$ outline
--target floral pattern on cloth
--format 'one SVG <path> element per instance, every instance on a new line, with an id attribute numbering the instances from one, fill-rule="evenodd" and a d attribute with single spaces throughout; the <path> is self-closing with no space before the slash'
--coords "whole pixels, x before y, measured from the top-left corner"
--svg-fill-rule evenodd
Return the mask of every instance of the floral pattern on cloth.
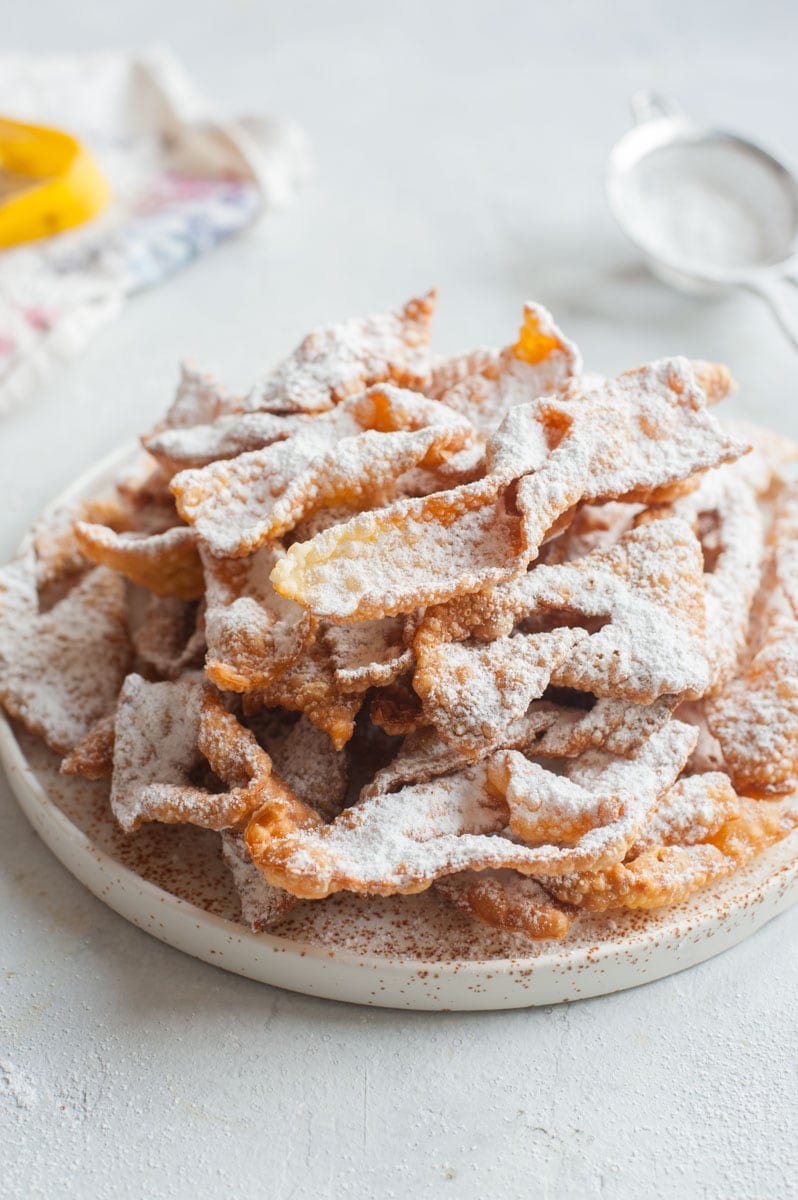
<path id="1" fill-rule="evenodd" d="M 49 239 L 23 244 L 0 254 L 0 412 L 27 398 L 60 361 L 77 354 L 97 330 L 120 312 L 128 296 L 159 283 L 226 238 L 250 226 L 265 207 L 288 200 L 305 172 L 305 143 L 296 127 L 264 121 L 269 138 L 265 147 L 237 123 L 216 120 L 175 59 L 163 52 L 145 57 L 106 54 L 94 56 L 0 55 L 0 113 L 14 119 L 62 128 L 83 140 L 95 155 L 111 186 L 113 198 L 109 208 L 88 224 Z"/>

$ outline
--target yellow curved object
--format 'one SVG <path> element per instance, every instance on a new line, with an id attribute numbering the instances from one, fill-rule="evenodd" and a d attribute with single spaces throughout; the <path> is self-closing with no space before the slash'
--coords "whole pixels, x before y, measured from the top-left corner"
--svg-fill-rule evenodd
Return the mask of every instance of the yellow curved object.
<path id="1" fill-rule="evenodd" d="M 0 118 L 0 249 L 52 235 L 85 222 L 101 211 L 110 200 L 110 190 L 93 157 L 75 138 L 61 131 Z"/>

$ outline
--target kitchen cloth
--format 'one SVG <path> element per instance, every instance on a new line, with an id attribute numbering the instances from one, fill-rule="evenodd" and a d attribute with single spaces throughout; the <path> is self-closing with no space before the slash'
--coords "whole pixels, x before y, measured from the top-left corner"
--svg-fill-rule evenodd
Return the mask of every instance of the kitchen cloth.
<path id="1" fill-rule="evenodd" d="M 0 412 L 29 397 L 60 361 L 76 354 L 102 325 L 118 314 L 129 296 L 162 280 L 228 236 L 247 228 L 263 211 L 287 204 L 307 175 L 308 154 L 302 131 L 292 123 L 261 117 L 232 120 L 218 116 L 194 86 L 176 57 L 164 50 L 142 55 L 106 54 L 87 56 L 0 54 L 0 114 L 9 118 L 62 129 L 81 140 L 94 154 L 112 189 L 112 202 L 104 212 L 81 228 L 0 252 Z"/>

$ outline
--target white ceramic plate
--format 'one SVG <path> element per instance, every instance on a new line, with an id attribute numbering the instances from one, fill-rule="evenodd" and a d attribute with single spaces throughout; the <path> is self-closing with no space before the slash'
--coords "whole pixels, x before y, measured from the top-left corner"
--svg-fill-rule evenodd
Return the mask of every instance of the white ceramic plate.
<path id="1" fill-rule="evenodd" d="M 537 942 L 477 926 L 429 892 L 410 897 L 362 899 L 341 894 L 321 903 L 301 903 L 275 933 L 253 933 L 237 921 L 238 902 L 219 854 L 217 836 L 189 827 L 150 826 L 127 838 L 109 816 L 106 784 L 59 776 L 57 759 L 31 738 L 0 718 L 0 757 L 12 787 L 33 827 L 63 864 L 97 896 L 129 921 L 169 944 L 218 967 L 298 992 L 357 1003 L 416 1009 L 496 1009 L 548 1004 L 605 994 L 658 979 L 701 962 L 737 944 L 798 899 L 798 832 L 761 856 L 746 869 L 697 895 L 690 903 L 655 914 L 623 914 L 614 919 L 579 917 L 564 942 Z M 100 490 L 131 452 L 126 448 L 83 475 L 52 507 Z"/>

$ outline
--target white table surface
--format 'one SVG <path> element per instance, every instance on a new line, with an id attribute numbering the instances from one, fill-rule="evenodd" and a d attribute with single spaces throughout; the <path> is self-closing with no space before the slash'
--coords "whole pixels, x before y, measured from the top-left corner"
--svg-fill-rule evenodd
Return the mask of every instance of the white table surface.
<path id="1" fill-rule="evenodd" d="M 549 304 L 595 368 L 611 372 L 670 351 L 729 361 L 743 386 L 733 407 L 798 436 L 797 361 L 756 301 L 743 296 L 709 305 L 672 294 L 650 279 L 607 216 L 600 182 L 605 153 L 627 125 L 626 97 L 638 86 L 668 89 L 695 113 L 755 132 L 798 158 L 797 8 L 789 3 L 523 3 L 189 2 L 40 0 L 4 14 L 4 47 L 72 50 L 171 43 L 207 90 L 231 108 L 285 112 L 302 121 L 314 141 L 316 177 L 298 205 L 138 301 L 32 404 L 0 422 L 0 557 L 6 557 L 45 501 L 93 460 L 151 423 L 170 395 L 178 357 L 189 353 L 238 386 L 250 381 L 316 322 L 385 307 L 434 282 L 442 292 L 437 338 L 442 349 L 509 339 L 527 296 Z M 156 942 L 105 908 L 70 877 L 35 837 L 0 780 L 0 1195 L 11 1197 L 333 1197 L 652 1197 L 750 1200 L 796 1195 L 797 912 L 783 916 L 739 948 L 692 971 L 628 993 L 554 1009 L 475 1015 L 396 1014 L 299 997 L 224 974 Z"/>

